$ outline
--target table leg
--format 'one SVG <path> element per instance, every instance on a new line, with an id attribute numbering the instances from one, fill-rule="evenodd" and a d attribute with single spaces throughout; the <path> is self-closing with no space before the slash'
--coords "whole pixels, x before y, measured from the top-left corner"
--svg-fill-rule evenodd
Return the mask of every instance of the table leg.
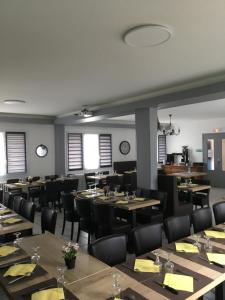
<path id="1" fill-rule="evenodd" d="M 220 284 L 215 288 L 215 300 L 224 300 L 225 298 L 225 282 L 224 282 Z"/>
<path id="2" fill-rule="evenodd" d="M 132 227 L 134 228 L 136 225 L 136 210 L 132 210 L 130 213 L 130 222 Z"/>

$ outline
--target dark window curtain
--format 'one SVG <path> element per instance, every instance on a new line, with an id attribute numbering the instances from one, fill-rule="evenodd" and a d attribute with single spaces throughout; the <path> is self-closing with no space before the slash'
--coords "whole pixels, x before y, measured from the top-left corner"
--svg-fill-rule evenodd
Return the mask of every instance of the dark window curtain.
<path id="1" fill-rule="evenodd" d="M 82 134 L 80 133 L 68 133 L 68 169 L 69 171 L 78 170 L 82 170 L 83 168 L 83 143 Z"/>
<path id="2" fill-rule="evenodd" d="M 112 167 L 112 138 L 111 134 L 100 134 L 99 137 L 99 150 L 100 162 L 100 166 L 101 168 L 108 167 Z"/>

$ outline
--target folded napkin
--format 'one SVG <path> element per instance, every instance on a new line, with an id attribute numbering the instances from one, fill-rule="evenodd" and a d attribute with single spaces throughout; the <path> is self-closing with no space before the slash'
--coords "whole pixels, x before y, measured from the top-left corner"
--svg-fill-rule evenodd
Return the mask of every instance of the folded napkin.
<path id="1" fill-rule="evenodd" d="M 193 277 L 184 275 L 180 275 L 171 273 L 166 273 L 165 276 L 163 284 L 164 282 L 164 284 L 177 290 L 187 291 L 188 292 L 192 292 L 194 291 L 193 282 Z"/>
<path id="2" fill-rule="evenodd" d="M 5 209 L 0 211 L 0 215 L 5 215 L 3 214 L 11 213 L 11 210 L 9 209 Z"/>
<path id="3" fill-rule="evenodd" d="M 98 187 L 96 191 L 99 193 L 104 193 L 104 190 L 99 188 Z"/>
<path id="4" fill-rule="evenodd" d="M 103 200 L 107 200 L 111 198 L 107 196 L 106 196 L 99 196 L 98 199 Z"/>
<path id="5" fill-rule="evenodd" d="M 126 200 L 120 200 L 115 203 L 117 204 L 128 204 L 128 201 Z"/>
<path id="6" fill-rule="evenodd" d="M 15 185 L 22 186 L 26 186 L 28 184 L 26 183 L 17 182 L 16 184 L 15 182 Z"/>
<path id="7" fill-rule="evenodd" d="M 142 197 L 135 197 L 135 199 L 133 200 L 138 201 L 144 201 L 146 199 Z"/>
<path id="8" fill-rule="evenodd" d="M 21 221 L 21 219 L 17 218 L 9 218 L 3 221 L 2 222 L 2 223 L 7 224 L 13 224 Z"/>
<path id="9" fill-rule="evenodd" d="M 31 300 L 61 300 L 65 299 L 63 288 L 50 288 L 52 289 L 48 289 L 37 292 L 33 294 L 32 295 Z"/>
<path id="10" fill-rule="evenodd" d="M 221 232 L 212 230 L 205 230 L 204 232 L 206 236 L 212 237 L 215 238 L 220 238 L 225 239 L 225 232 Z"/>
<path id="11" fill-rule="evenodd" d="M 134 270 L 138 272 L 151 272 L 155 273 L 160 271 L 160 270 L 159 266 L 154 264 L 154 261 L 145 259 L 136 259 L 135 261 Z"/>
<path id="12" fill-rule="evenodd" d="M 87 196 L 88 195 L 92 195 L 92 192 L 86 191 L 82 192 L 81 191 L 81 195 Z"/>
<path id="13" fill-rule="evenodd" d="M 13 253 L 18 250 L 20 250 L 16 247 L 12 246 L 3 246 L 1 247 L 0 248 L 0 256 L 3 257 L 11 254 L 12 253 Z"/>
<path id="14" fill-rule="evenodd" d="M 211 262 L 213 262 L 223 265 L 225 265 L 225 254 L 219 253 L 207 253 L 208 260 Z"/>
<path id="15" fill-rule="evenodd" d="M 123 300 L 121 298 L 115 297 L 114 300 Z"/>
<path id="16" fill-rule="evenodd" d="M 10 267 L 3 276 L 5 277 L 8 276 L 22 276 L 33 272 L 33 271 L 36 266 L 36 264 L 32 264 L 26 263 L 28 264 L 17 264 Z"/>
<path id="17" fill-rule="evenodd" d="M 190 253 L 198 253 L 199 251 L 198 252 L 198 247 L 193 245 L 194 244 L 186 243 L 175 243 L 176 249 L 176 251 L 178 251 Z"/>
<path id="18" fill-rule="evenodd" d="M 123 197 L 124 195 L 124 193 L 122 192 L 116 192 L 113 194 L 117 197 Z"/>

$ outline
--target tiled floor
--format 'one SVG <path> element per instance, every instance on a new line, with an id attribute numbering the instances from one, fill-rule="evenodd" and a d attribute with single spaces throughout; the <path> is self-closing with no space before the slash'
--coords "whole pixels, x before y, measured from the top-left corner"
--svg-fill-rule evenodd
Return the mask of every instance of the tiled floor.
<path id="1" fill-rule="evenodd" d="M 58 213 L 57 217 L 56 230 L 56 235 L 68 241 L 70 240 L 70 237 L 71 223 L 67 222 L 66 225 L 64 234 L 62 237 L 61 233 L 63 221 L 63 214 L 59 212 Z M 212 189 L 210 193 L 210 204 L 211 206 L 215 203 L 221 200 L 224 195 L 225 197 L 225 189 L 213 188 Z M 39 233 L 41 233 L 40 220 L 40 213 L 37 212 L 35 216 L 34 233 L 34 234 Z M 80 236 L 79 244 L 82 249 L 87 250 L 87 234 L 82 232 Z M 215 293 L 211 292 L 206 295 L 205 294 L 204 300 L 213 300 L 215 299 L 214 294 Z M 8 300 L 8 298 L 4 293 L 4 292 L 0 290 L 0 299 L 3 300 Z M 76 241 L 77 231 L 77 224 L 74 224 L 74 239 L 72 240 Z M 164 239 L 163 243 L 166 243 L 165 237 Z"/>

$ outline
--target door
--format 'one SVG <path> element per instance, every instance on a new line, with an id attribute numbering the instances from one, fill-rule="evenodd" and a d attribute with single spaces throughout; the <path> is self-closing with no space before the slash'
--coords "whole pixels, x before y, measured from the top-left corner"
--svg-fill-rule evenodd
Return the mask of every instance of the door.
<path id="1" fill-rule="evenodd" d="M 208 174 L 208 178 L 209 178 L 212 186 L 218 187 L 225 188 L 225 133 L 212 133 L 208 134 L 203 134 L 203 159 L 206 170 L 205 170 Z"/>

